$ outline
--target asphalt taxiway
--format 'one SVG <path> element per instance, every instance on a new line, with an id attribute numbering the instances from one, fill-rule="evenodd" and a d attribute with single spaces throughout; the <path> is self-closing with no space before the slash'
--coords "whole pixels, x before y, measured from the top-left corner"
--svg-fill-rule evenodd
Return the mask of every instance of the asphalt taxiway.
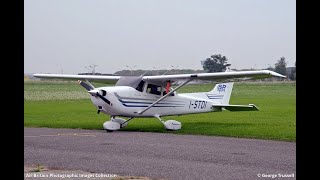
<path id="1" fill-rule="evenodd" d="M 128 132 L 124 131 L 120 131 L 109 133 L 103 130 L 56 129 L 46 128 L 24 128 L 24 161 L 25 165 L 30 165 L 39 164 L 50 168 L 57 169 L 78 170 L 96 173 L 105 173 L 129 176 L 143 176 L 155 179 L 237 179 L 264 179 L 263 176 L 275 174 L 278 175 L 296 175 L 296 143 L 289 142 L 236 138 L 188 135 L 179 135 L 168 133 Z"/>

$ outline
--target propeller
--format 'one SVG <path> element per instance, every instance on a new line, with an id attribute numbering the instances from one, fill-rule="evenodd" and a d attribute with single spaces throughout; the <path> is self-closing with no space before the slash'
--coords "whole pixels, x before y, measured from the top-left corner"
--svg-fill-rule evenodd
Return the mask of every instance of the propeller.
<path id="1" fill-rule="evenodd" d="M 86 89 L 89 91 L 94 89 L 93 88 L 84 82 L 79 80 L 78 79 L 78 83 Z"/>
<path id="2" fill-rule="evenodd" d="M 99 90 L 93 88 L 89 85 L 84 82 L 79 80 L 78 83 L 86 89 L 88 90 L 88 94 L 89 93 L 92 95 L 100 97 L 103 101 L 110 105 L 111 105 L 111 102 L 99 93 Z M 105 92 L 104 94 L 106 94 Z"/>
<path id="3" fill-rule="evenodd" d="M 111 105 L 111 102 L 107 99 L 101 95 L 100 96 L 99 92 L 96 92 L 97 97 L 98 96 L 104 101 L 108 104 Z M 91 93 L 90 92 L 90 94 L 91 94 Z"/>

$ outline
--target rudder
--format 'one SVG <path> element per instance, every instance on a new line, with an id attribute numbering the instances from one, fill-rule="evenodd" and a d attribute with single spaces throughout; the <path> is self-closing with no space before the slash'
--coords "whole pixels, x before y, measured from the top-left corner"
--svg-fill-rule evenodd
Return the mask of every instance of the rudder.
<path id="1" fill-rule="evenodd" d="M 230 82 L 228 83 L 224 83 L 216 84 L 216 86 L 211 91 L 207 93 L 207 97 L 211 100 L 217 102 L 221 104 L 229 104 L 229 102 L 231 95 L 234 82 Z"/>

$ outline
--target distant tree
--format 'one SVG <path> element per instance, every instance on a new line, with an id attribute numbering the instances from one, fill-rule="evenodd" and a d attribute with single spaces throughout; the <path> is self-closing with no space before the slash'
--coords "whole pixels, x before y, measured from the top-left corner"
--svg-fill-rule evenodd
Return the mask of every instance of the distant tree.
<path id="1" fill-rule="evenodd" d="M 291 80 L 295 80 L 296 78 L 296 63 L 295 61 L 295 66 L 292 71 L 289 77 Z"/>
<path id="2" fill-rule="evenodd" d="M 281 57 L 275 65 L 275 72 L 276 72 L 283 75 L 287 75 L 286 70 L 286 66 L 287 64 L 284 57 Z"/>
<path id="3" fill-rule="evenodd" d="M 221 54 L 214 54 L 216 55 L 211 55 L 211 57 L 206 59 L 203 65 L 203 69 L 210 73 L 213 72 L 222 72 L 226 71 L 226 68 L 232 64 L 227 64 L 227 60 L 228 60 L 225 56 L 221 56 Z"/>
<path id="4" fill-rule="evenodd" d="M 295 64 L 293 65 L 295 65 L 290 72 L 290 74 L 288 74 L 290 80 L 295 80 L 296 78 L 296 61 Z"/>
<path id="5" fill-rule="evenodd" d="M 296 75 L 296 60 L 295 62 L 294 72 Z"/>

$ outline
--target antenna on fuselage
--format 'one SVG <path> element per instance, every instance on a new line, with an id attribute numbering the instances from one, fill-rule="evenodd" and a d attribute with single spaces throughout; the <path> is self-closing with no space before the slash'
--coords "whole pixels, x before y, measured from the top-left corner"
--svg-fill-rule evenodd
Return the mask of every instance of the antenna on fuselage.
<path id="1" fill-rule="evenodd" d="M 152 70 L 147 70 L 142 74 L 139 76 L 141 77 L 146 74 L 146 73 L 151 71 Z M 153 69 L 156 69 L 154 66 Z M 153 73 L 150 74 L 153 75 Z"/>
<path id="2" fill-rule="evenodd" d="M 166 72 L 162 74 L 162 76 L 169 72 L 169 70 L 166 71 Z"/>
<path id="3" fill-rule="evenodd" d="M 146 74 L 149 70 L 146 71 L 142 74 L 139 76 L 141 77 Z"/>
<path id="4" fill-rule="evenodd" d="M 133 76 L 133 68 L 137 67 L 135 66 L 137 65 L 132 66 L 126 65 L 126 68 L 127 66 L 130 70 L 130 75 Z"/>
<path id="5" fill-rule="evenodd" d="M 167 70 L 166 72 L 162 74 L 162 76 L 169 72 L 170 71 L 172 71 L 173 74 L 175 74 L 175 69 L 173 68 L 178 68 L 180 66 L 175 66 L 171 65 L 172 70 L 171 68 L 171 70 Z"/>

